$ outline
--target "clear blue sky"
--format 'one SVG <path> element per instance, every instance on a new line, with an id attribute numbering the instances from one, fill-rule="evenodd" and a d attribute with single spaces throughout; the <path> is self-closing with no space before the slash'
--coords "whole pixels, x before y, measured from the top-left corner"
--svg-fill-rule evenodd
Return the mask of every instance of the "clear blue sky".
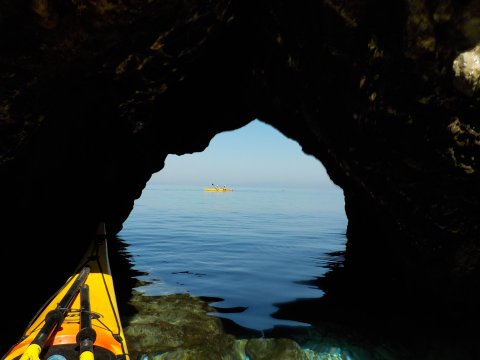
<path id="1" fill-rule="evenodd" d="M 180 156 L 170 155 L 166 159 L 164 168 L 159 172 L 153 175 L 149 183 L 170 185 L 209 186 L 213 183 L 217 185 L 235 188 L 243 186 L 302 187 L 335 187 L 327 175 L 321 162 L 312 156 L 304 154 L 298 143 L 286 137 L 273 127 L 258 120 L 254 120 L 243 128 L 218 134 L 212 139 L 208 147 L 202 152 Z"/>

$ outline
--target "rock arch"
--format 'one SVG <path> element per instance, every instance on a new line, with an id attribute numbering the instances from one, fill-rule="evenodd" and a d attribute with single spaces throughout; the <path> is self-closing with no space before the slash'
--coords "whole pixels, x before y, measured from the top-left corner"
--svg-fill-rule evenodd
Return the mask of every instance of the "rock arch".
<path id="1" fill-rule="evenodd" d="M 478 298 L 480 263 L 478 161 L 480 138 L 477 103 L 478 73 L 476 62 L 480 37 L 474 26 L 480 17 L 480 8 L 473 2 L 410 0 L 389 4 L 374 0 L 342 1 L 249 1 L 221 0 L 176 2 L 172 1 L 89 1 L 11 0 L 1 4 L 0 141 L 0 192 L 5 252 L 22 268 L 41 273 L 44 278 L 60 279 L 81 252 L 70 250 L 82 246 L 99 218 L 105 218 L 112 233 L 118 232 L 152 173 L 162 169 L 165 156 L 202 151 L 216 133 L 241 127 L 257 117 L 273 126 L 323 163 L 333 181 L 344 190 L 349 225 L 346 264 L 372 291 L 380 284 L 396 295 L 382 299 L 387 303 L 402 293 L 416 305 L 462 303 L 470 312 Z M 24 298 L 33 292 L 43 299 L 50 294 L 35 280 L 28 286 L 6 275 L 4 286 Z M 12 267 L 4 262 L 2 274 Z M 6 305 L 15 308 L 16 299 Z M 68 248 L 72 256 L 63 256 Z"/>

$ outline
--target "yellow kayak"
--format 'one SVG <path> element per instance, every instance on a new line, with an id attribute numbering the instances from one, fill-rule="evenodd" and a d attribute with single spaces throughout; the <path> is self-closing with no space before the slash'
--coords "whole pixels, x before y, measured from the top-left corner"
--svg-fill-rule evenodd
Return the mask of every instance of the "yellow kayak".
<path id="1" fill-rule="evenodd" d="M 76 271 L 39 311 L 29 324 L 20 339 L 2 359 L 7 360 L 13 359 L 30 360 L 39 359 L 62 360 L 78 359 L 83 360 L 98 360 L 102 359 L 123 360 L 130 360 L 120 319 L 108 257 L 107 242 L 104 223 L 100 223 L 97 234 Z"/>
<path id="2" fill-rule="evenodd" d="M 207 192 L 232 192 L 233 190 L 234 189 L 226 188 L 204 188 L 204 191 Z"/>

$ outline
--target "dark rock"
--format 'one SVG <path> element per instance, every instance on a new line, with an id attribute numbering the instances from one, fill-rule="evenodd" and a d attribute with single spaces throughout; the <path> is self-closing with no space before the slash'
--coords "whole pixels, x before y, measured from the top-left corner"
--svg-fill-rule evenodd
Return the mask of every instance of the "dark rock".
<path id="1" fill-rule="evenodd" d="M 11 344 L 37 309 L 63 281 L 77 263 L 98 220 L 105 220 L 110 234 L 117 234 L 151 175 L 163 168 L 166 155 L 202 152 L 217 133 L 239 128 L 258 117 L 301 145 L 304 152 L 321 160 L 332 180 L 344 190 L 348 221 L 348 243 L 345 258 L 345 287 L 357 287 L 360 279 L 373 300 L 387 307 L 401 303 L 421 314 L 445 313 L 450 320 L 478 319 L 480 268 L 479 112 L 476 75 L 465 71 L 471 51 L 479 42 L 480 7 L 476 2 L 443 0 L 433 1 L 413 0 L 390 3 L 374 0 L 334 1 L 269 1 L 221 0 L 180 2 L 159 0 L 107 1 L 102 2 L 37 0 L 26 1 L 4 0 L 0 6 L 0 215 L 5 261 L 2 266 L 2 284 L 10 296 L 4 296 L 4 326 L 10 330 L 1 344 Z M 25 299 L 31 311 L 24 311 L 17 299 Z"/>

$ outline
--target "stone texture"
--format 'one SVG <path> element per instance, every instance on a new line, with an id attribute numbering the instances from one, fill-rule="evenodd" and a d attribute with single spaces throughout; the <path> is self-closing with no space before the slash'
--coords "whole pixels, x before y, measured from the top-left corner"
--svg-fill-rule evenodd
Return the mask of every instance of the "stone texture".
<path id="1" fill-rule="evenodd" d="M 344 190 L 348 220 L 346 266 L 351 275 L 345 286 L 364 286 L 375 301 L 385 304 L 408 303 L 422 311 L 437 309 L 465 312 L 470 320 L 478 312 L 480 268 L 479 219 L 479 122 L 475 49 L 479 41 L 479 2 L 406 0 L 391 3 L 374 0 L 277 1 L 191 0 L 182 2 L 161 0 L 103 1 L 4 0 L 0 6 L 0 204 L 5 254 L 21 268 L 41 273 L 41 280 L 26 284 L 15 276 L 2 276 L 5 289 L 37 308 L 73 269 L 99 219 L 106 220 L 110 234 L 118 232 L 151 175 L 163 168 L 166 155 L 202 152 L 216 133 L 239 128 L 258 117 L 301 145 L 304 152 L 321 160 L 332 180 Z M 17 298 L 6 297 L 5 325 L 25 324 L 33 312 L 19 312 Z M 1 272 L 6 275 L 13 265 L 4 261 Z"/>

